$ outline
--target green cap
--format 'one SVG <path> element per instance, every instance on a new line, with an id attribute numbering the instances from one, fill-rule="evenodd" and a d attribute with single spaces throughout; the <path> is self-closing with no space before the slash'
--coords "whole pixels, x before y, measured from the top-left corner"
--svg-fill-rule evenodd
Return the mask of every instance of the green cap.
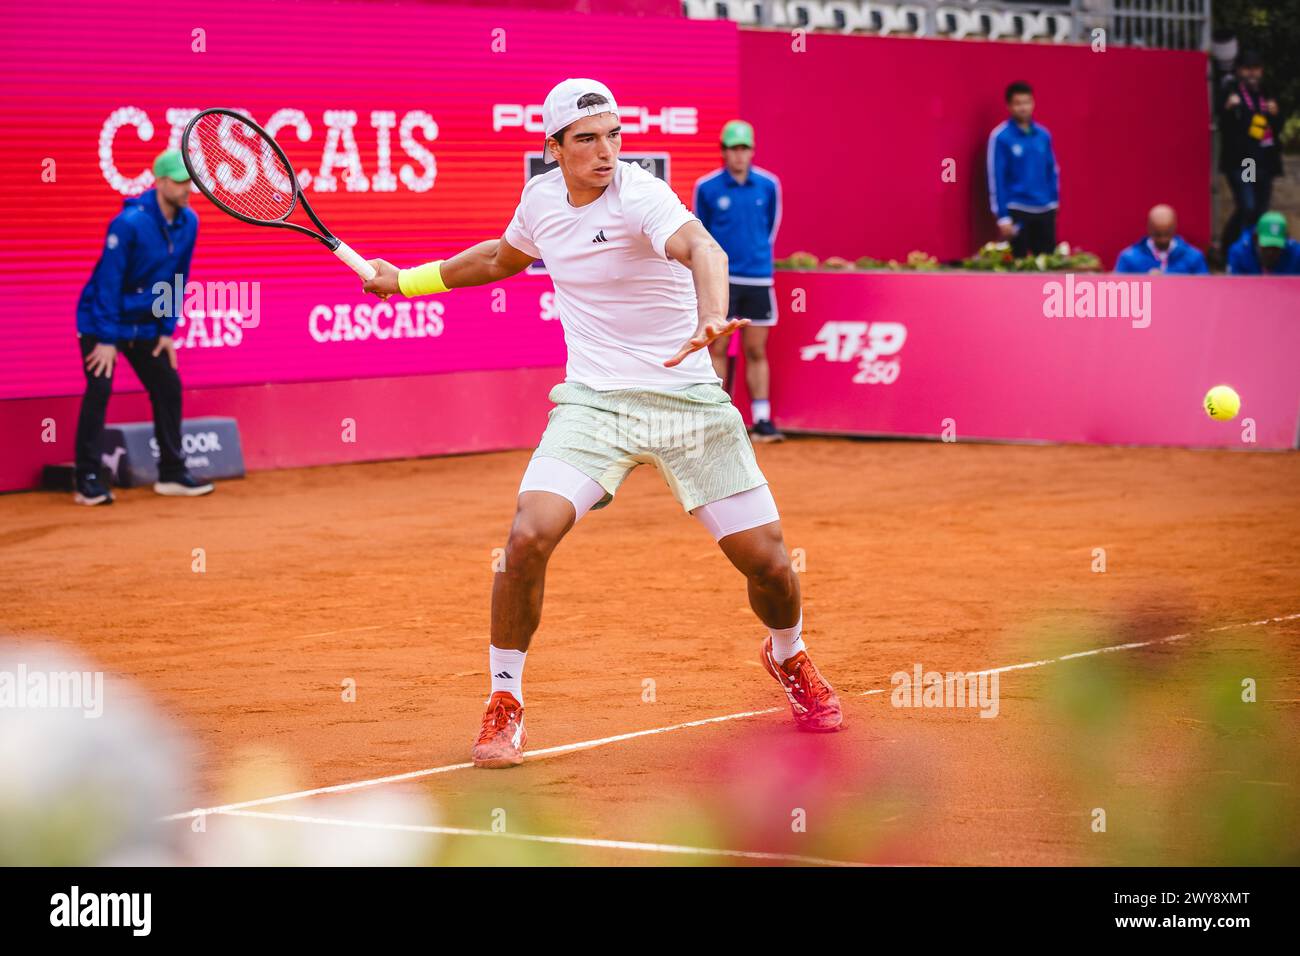
<path id="1" fill-rule="evenodd" d="M 168 149 L 158 155 L 153 164 L 153 173 L 156 178 L 168 178 L 178 182 L 184 182 L 190 179 L 189 173 L 185 166 L 179 149 Z"/>
<path id="2" fill-rule="evenodd" d="M 1270 247 L 1283 248 L 1287 245 L 1288 231 L 1286 219 L 1282 213 L 1274 211 L 1261 215 L 1256 226 L 1256 237 L 1260 247 Z"/>
<path id="3" fill-rule="evenodd" d="M 730 121 L 723 127 L 721 141 L 724 148 L 739 146 L 747 146 L 753 149 L 754 143 L 754 135 L 752 126 L 745 121 L 737 119 Z"/>

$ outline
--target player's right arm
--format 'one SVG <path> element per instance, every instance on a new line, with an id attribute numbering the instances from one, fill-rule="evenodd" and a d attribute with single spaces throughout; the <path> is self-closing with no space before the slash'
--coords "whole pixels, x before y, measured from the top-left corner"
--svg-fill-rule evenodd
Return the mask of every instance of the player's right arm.
<path id="1" fill-rule="evenodd" d="M 534 257 L 514 247 L 504 237 L 496 240 L 488 240 L 470 248 L 442 264 L 441 275 L 448 288 L 455 288 L 488 284 L 500 281 L 520 273 L 534 261 Z"/>
<path id="2" fill-rule="evenodd" d="M 384 297 L 398 293 L 408 296 L 430 294 L 456 288 L 491 284 L 518 274 L 534 261 L 534 257 L 517 249 L 502 239 L 483 241 L 446 260 L 439 260 L 411 269 L 401 270 L 383 259 L 369 260 L 370 265 L 377 271 L 375 277 L 363 283 L 363 290 Z"/>

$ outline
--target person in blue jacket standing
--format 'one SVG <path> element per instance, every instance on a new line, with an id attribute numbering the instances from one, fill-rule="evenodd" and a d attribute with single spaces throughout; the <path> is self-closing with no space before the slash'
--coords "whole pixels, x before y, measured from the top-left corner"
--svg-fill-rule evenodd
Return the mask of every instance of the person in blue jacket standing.
<path id="1" fill-rule="evenodd" d="M 732 120 L 725 125 L 721 133 L 722 167 L 696 181 L 693 206 L 695 215 L 726 253 L 729 261 L 729 318 L 748 319 L 750 323 L 741 330 L 741 343 L 745 357 L 746 383 L 751 397 L 752 437 L 757 442 L 781 441 L 784 437 L 774 425 L 770 397 L 770 375 L 766 352 L 767 337 L 778 321 L 773 278 L 773 244 L 781 215 L 781 189 L 779 179 L 772 173 L 753 165 L 754 133 L 752 126 L 743 120 Z M 727 382 L 728 342 L 720 339 L 710 349 L 716 373 Z"/>
<path id="2" fill-rule="evenodd" d="M 1148 215 L 1148 235 L 1122 251 L 1115 266 L 1115 273 L 1207 274 L 1209 270 L 1203 253 L 1177 234 L 1177 217 L 1174 209 L 1165 203 L 1153 206 Z"/>
<path id="3" fill-rule="evenodd" d="M 1052 253 L 1056 245 L 1056 215 L 1059 204 L 1059 170 L 1050 132 L 1033 120 L 1035 101 L 1030 84 L 1014 81 L 1006 88 L 1005 99 L 1010 116 L 990 133 L 987 150 L 987 173 L 991 207 L 1002 238 L 1010 241 L 1013 255 L 1017 257 Z"/>
<path id="4" fill-rule="evenodd" d="M 1271 211 L 1260 216 L 1254 227 L 1246 229 L 1229 250 L 1228 263 L 1228 273 L 1235 275 L 1274 275 L 1293 276 L 1300 275 L 1300 242 L 1289 237 L 1287 220 L 1281 212 Z"/>
<path id="5" fill-rule="evenodd" d="M 177 319 L 170 308 L 156 309 L 155 283 L 164 283 L 170 292 L 176 282 L 185 287 L 197 234 L 198 218 L 189 207 L 191 184 L 178 149 L 160 153 L 153 166 L 155 187 L 125 201 L 123 210 L 109 224 L 103 249 L 77 305 L 77 331 L 86 380 L 76 435 L 76 502 L 88 505 L 110 504 L 114 499 L 100 473 L 99 449 L 117 358 L 124 355 L 150 396 L 159 455 L 159 479 L 153 490 L 162 495 L 192 496 L 211 493 L 213 485 L 196 480 L 187 470 L 181 442 L 182 390 L 173 335 Z"/>

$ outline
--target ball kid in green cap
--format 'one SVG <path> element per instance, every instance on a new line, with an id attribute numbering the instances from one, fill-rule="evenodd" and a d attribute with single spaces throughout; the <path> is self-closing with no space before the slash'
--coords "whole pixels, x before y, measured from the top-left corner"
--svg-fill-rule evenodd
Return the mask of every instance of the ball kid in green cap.
<path id="1" fill-rule="evenodd" d="M 754 135 L 752 125 L 742 120 L 736 119 L 729 122 L 723 127 L 721 141 L 723 148 L 730 148 L 740 146 L 754 148 Z"/>
<path id="2" fill-rule="evenodd" d="M 168 149 L 159 154 L 155 159 L 152 169 L 155 179 L 155 188 L 165 217 L 170 221 L 174 220 L 178 210 L 189 206 L 192 189 L 189 173 L 184 164 L 179 149 Z"/>
<path id="3" fill-rule="evenodd" d="M 1228 261 L 1229 271 L 1234 274 L 1255 275 L 1300 275 L 1300 243 L 1290 237 L 1286 218 L 1282 213 L 1274 211 L 1263 213 L 1252 230 L 1247 230 L 1229 251 Z"/>

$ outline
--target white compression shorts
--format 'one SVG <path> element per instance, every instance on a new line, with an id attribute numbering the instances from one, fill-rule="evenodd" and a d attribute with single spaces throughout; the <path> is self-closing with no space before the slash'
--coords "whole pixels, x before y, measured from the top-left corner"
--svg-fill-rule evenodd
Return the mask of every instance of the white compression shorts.
<path id="1" fill-rule="evenodd" d="M 519 492 L 542 491 L 550 492 L 570 500 L 575 510 L 575 524 L 589 509 L 607 495 L 604 488 L 576 467 L 560 459 L 548 457 L 533 457 L 530 462 L 521 481 Z"/>
<path id="2" fill-rule="evenodd" d="M 716 539 L 780 520 L 776 505 L 768 486 L 765 484 L 701 506 L 691 512 Z M 575 509 L 575 524 L 594 505 L 607 495 L 603 487 L 576 467 L 559 459 L 540 456 L 530 460 L 518 492 L 543 491 L 554 493 L 569 500 Z"/>

